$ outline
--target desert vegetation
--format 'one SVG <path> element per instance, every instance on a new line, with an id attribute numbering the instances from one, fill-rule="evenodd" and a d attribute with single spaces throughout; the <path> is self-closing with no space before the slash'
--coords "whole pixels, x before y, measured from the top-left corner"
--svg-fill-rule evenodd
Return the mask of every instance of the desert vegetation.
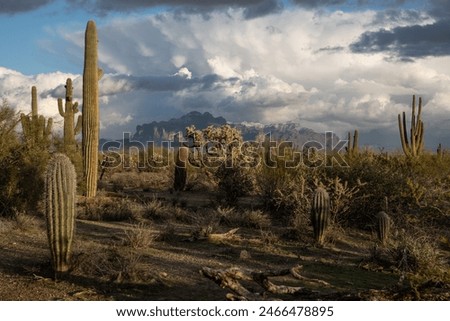
<path id="1" fill-rule="evenodd" d="M 162 148 L 100 152 L 98 146 L 98 80 L 101 75 L 97 65 L 95 24 L 89 21 L 86 32 L 85 74 L 83 78 L 83 113 L 76 124 L 77 105 L 72 99 L 71 79 L 66 82 L 65 109 L 60 99 L 55 105 L 64 119 L 64 137 L 57 137 L 52 130 L 52 120 L 39 115 L 35 86 L 32 90 L 32 111 L 30 115 L 18 115 L 4 100 L 0 109 L 0 248 L 3 258 L 0 263 L 1 300 L 271 300 L 448 300 L 450 276 L 450 155 L 441 145 L 437 153 L 426 151 L 424 145 L 425 125 L 420 98 L 417 116 L 413 97 L 410 137 L 408 136 L 406 115 L 399 115 L 399 130 L 403 151 L 383 153 L 359 146 L 359 132 L 355 129 L 352 142 L 350 132 L 346 149 L 330 152 L 306 144 L 301 150 L 283 142 L 258 141 L 246 142 L 239 131 L 228 125 L 198 129 L 192 126 L 187 128 L 180 146 L 169 150 Z M 81 131 L 81 143 L 74 137 Z"/>

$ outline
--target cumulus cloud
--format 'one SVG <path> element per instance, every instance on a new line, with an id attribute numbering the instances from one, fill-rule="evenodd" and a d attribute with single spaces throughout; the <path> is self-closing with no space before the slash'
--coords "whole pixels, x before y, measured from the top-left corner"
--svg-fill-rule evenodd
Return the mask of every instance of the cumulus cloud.
<path id="1" fill-rule="evenodd" d="M 55 1 L 53 0 L 2 0 L 0 3 L 0 14 L 14 14 L 24 12 L 31 11 L 46 5 Z"/>
<path id="2" fill-rule="evenodd" d="M 408 57 L 401 50 L 407 50 L 408 43 L 413 44 L 406 35 L 403 38 L 398 36 L 404 30 L 405 34 L 414 28 L 426 28 L 443 21 L 430 14 L 397 9 L 398 16 L 391 11 L 357 10 L 358 11 L 320 11 L 296 7 L 272 15 L 256 15 L 249 20 L 249 6 L 223 11 L 211 11 L 208 16 L 193 13 L 162 13 L 157 15 L 109 20 L 110 22 L 99 26 L 99 63 L 106 73 L 100 82 L 102 137 L 119 138 L 121 131 L 134 131 L 134 126 L 155 120 L 163 120 L 194 110 L 211 112 L 216 116 L 225 116 L 229 121 L 272 122 L 298 121 L 305 126 L 319 131 L 332 130 L 343 136 L 346 131 L 360 128 L 362 141 L 392 146 L 394 140 L 398 146 L 397 113 L 408 110 L 412 94 L 424 96 L 424 116 L 427 122 L 427 145 L 442 139 L 448 125 L 441 120 L 448 119 L 448 83 L 450 79 L 450 58 L 443 49 L 440 55 L 422 55 L 423 58 L 405 64 L 401 59 L 385 59 L 392 55 Z M 77 32 L 59 30 L 63 43 L 59 45 L 82 64 L 83 30 Z M 65 79 L 42 90 L 49 100 L 61 95 Z M 399 37 L 392 41 L 377 42 L 377 35 L 383 28 Z M 76 95 L 80 95 L 80 78 L 74 79 Z M 244 3 L 256 5 L 266 3 L 263 0 Z M 14 79 L 15 76 L 0 75 L 0 79 Z M 336 1 L 319 1 L 322 5 L 337 3 Z M 142 5 L 142 1 L 131 2 L 131 5 Z M 406 49 L 395 46 L 402 42 Z M 296 1 L 306 6 L 307 1 Z M 383 13 L 389 19 L 381 19 Z"/>

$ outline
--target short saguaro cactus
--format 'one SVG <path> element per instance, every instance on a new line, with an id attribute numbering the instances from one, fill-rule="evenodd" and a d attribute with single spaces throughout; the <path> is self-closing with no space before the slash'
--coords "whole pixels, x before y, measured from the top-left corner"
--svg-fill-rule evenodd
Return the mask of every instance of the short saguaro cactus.
<path id="1" fill-rule="evenodd" d="M 63 154 L 55 154 L 49 162 L 46 172 L 45 181 L 45 206 L 47 225 L 47 230 L 53 268 L 56 274 L 66 272 L 70 269 L 71 248 L 74 231 L 75 213 L 76 181 L 76 176 L 75 169 L 69 158 Z"/>
<path id="2" fill-rule="evenodd" d="M 330 199 L 329 195 L 326 190 L 322 187 L 318 187 L 315 191 L 312 206 L 311 217 L 311 221 L 313 228 L 314 233 L 314 237 L 317 243 L 321 245 L 324 243 L 325 233 L 328 227 L 330 218 Z"/>

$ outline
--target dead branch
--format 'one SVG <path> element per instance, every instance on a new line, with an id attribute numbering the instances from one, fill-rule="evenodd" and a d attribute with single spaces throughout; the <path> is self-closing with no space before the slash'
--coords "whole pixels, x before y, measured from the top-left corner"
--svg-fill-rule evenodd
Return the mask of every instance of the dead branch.
<path id="1" fill-rule="evenodd" d="M 256 272 L 242 269 L 235 267 L 223 270 L 217 270 L 205 267 L 199 271 L 202 275 L 210 279 L 223 288 L 227 288 L 234 292 L 227 294 L 227 298 L 231 300 L 259 300 L 270 299 L 265 297 L 266 293 L 265 292 L 273 294 L 289 294 L 294 295 L 305 294 L 309 295 L 314 294 L 314 292 L 302 287 L 298 287 L 282 285 L 277 285 L 268 279 L 271 277 L 286 276 L 292 276 L 298 279 L 305 280 L 311 280 L 300 275 L 299 270 L 302 267 L 296 267 L 291 269 L 271 270 L 260 272 Z M 263 288 L 264 292 L 262 293 L 254 293 L 245 288 L 239 281 L 253 281 Z M 321 280 L 312 279 L 315 281 L 321 281 Z"/>

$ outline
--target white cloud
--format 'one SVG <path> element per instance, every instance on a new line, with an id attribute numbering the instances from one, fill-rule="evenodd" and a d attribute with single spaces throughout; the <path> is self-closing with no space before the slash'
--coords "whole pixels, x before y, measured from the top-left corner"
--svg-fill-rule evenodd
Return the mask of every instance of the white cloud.
<path id="1" fill-rule="evenodd" d="M 171 13 L 137 18 L 118 19 L 99 27 L 99 61 L 107 74 L 102 80 L 102 121 L 105 133 L 110 137 L 114 135 L 113 130 L 134 130 L 133 126 L 154 120 L 167 119 L 192 110 L 209 111 L 233 121 L 251 121 L 260 122 L 297 121 L 317 130 L 333 130 L 341 134 L 358 127 L 362 133 L 377 129 L 389 130 L 396 134 L 396 119 L 399 112 L 408 109 L 412 94 L 423 95 L 425 104 L 424 118 L 432 122 L 448 114 L 448 84 L 450 80 L 450 57 L 420 59 L 409 63 L 391 60 L 383 52 L 369 55 L 352 53 L 348 48 L 363 32 L 429 22 L 431 18 L 418 14 L 414 20 L 408 13 L 397 19 L 384 20 L 376 11 L 334 12 L 314 11 L 294 8 L 279 13 L 246 20 L 242 11 L 213 12 L 208 15 Z M 31 79 L 22 75 L 7 75 L 3 72 L 0 77 L 1 85 L 9 88 L 27 86 L 33 81 L 42 81 L 42 90 L 55 88 L 65 80 L 63 75 L 43 75 Z M 83 31 L 74 32 L 60 31 L 64 42 L 58 48 L 66 48 L 72 56 L 78 51 L 78 59 L 82 65 Z"/>

